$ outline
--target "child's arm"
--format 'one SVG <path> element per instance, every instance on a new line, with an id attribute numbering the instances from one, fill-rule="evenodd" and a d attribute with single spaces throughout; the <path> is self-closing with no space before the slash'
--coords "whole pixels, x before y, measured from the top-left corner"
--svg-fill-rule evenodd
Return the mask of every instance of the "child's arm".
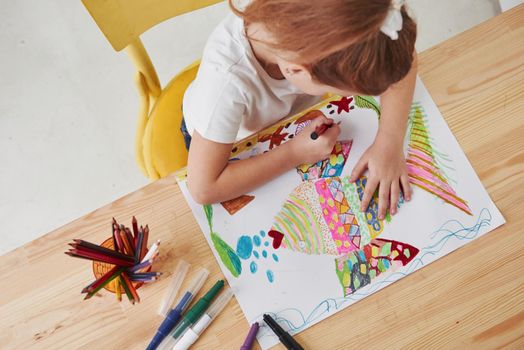
<path id="1" fill-rule="evenodd" d="M 388 207 L 392 215 L 396 214 L 401 187 L 405 199 L 409 201 L 411 197 L 411 192 L 404 154 L 403 145 L 409 112 L 412 103 L 417 71 L 417 55 L 415 51 L 412 67 L 404 79 L 389 88 L 381 97 L 382 113 L 378 132 L 374 142 L 363 155 L 353 170 L 350 181 L 354 181 L 360 177 L 365 170 L 369 168 L 369 176 L 362 201 L 362 210 L 366 210 L 373 195 L 378 187 L 379 197 L 379 219 L 384 219 Z"/>
<path id="2" fill-rule="evenodd" d="M 268 152 L 248 159 L 229 162 L 232 144 L 222 144 L 205 139 L 195 130 L 191 143 L 188 162 L 188 188 L 195 201 L 202 204 L 214 203 L 238 197 L 303 163 L 312 163 L 328 157 L 333 148 L 340 131 L 339 125 L 334 125 L 330 128 L 316 140 L 311 140 L 310 135 L 314 128 L 324 123 L 329 124 L 333 123 L 332 119 L 321 116 L 316 119 L 297 136 L 291 140 L 275 148 Z"/>

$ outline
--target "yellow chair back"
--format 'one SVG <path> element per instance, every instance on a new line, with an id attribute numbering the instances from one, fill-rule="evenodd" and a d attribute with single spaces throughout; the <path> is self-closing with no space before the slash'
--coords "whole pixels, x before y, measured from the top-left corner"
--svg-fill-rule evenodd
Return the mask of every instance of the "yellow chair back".
<path id="1" fill-rule="evenodd" d="M 119 51 L 131 44 L 150 28 L 168 19 L 202 8 L 221 2 L 223 0 L 82 0 L 84 5 L 115 50 Z"/>
<path id="2" fill-rule="evenodd" d="M 179 129 L 182 117 L 182 103 L 183 95 L 187 87 L 195 77 L 198 69 L 199 61 L 194 62 L 172 79 L 170 83 L 162 90 L 156 71 L 140 39 L 140 35 L 155 25 L 173 17 L 221 2 L 221 0 L 81 0 L 107 39 L 115 50 L 119 51 L 125 48 L 137 70 L 136 83 L 140 97 L 140 108 L 136 134 L 135 147 L 136 160 L 139 167 L 146 176 L 153 180 L 166 176 L 186 165 L 187 161 L 187 154 L 182 135 Z"/>

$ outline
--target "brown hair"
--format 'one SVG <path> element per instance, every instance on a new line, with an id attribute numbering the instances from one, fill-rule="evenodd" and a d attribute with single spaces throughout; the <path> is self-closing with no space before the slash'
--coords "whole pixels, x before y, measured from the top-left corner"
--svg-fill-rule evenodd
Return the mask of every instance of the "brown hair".
<path id="1" fill-rule="evenodd" d="M 233 12 L 244 19 L 244 23 L 262 23 L 277 41 L 266 44 L 277 50 L 296 54 L 301 64 L 307 67 L 315 80 L 320 83 L 344 90 L 350 90 L 367 95 L 380 95 L 391 85 L 403 79 L 407 74 L 412 66 L 416 32 L 416 24 L 407 13 L 405 6 L 402 7 L 403 26 L 396 41 L 379 31 L 391 5 L 392 0 L 252 0 L 242 12 L 234 6 L 233 0 L 228 0 Z"/>

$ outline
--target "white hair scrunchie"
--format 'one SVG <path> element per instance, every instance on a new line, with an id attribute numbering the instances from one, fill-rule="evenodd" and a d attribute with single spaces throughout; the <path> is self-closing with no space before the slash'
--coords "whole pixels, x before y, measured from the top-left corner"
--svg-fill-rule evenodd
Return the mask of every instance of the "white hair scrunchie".
<path id="1" fill-rule="evenodd" d="M 380 30 L 392 40 L 398 40 L 398 32 L 402 29 L 403 23 L 402 15 L 401 13 L 401 9 L 405 2 L 405 0 L 392 0 L 392 3 L 388 11 L 388 13 L 380 29 Z"/>

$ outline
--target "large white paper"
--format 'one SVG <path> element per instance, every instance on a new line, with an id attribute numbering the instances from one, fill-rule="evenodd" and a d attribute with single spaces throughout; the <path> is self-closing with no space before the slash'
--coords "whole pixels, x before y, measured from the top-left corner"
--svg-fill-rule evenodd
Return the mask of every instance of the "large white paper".
<path id="1" fill-rule="evenodd" d="M 352 140 L 351 149 L 341 173 L 334 177 L 330 174 L 315 180 L 304 181 L 297 170 L 292 170 L 249 194 L 245 205 L 232 215 L 220 204 L 209 206 L 207 212 L 193 201 L 188 191 L 183 173 L 179 174 L 179 184 L 249 323 L 261 320 L 263 313 L 269 313 L 287 330 L 293 334 L 305 329 L 494 229 L 505 222 L 503 217 L 490 198 L 421 81 L 418 79 L 407 132 L 405 146 L 413 192 L 412 201 L 399 204 L 398 214 L 381 221 L 375 219 L 376 199 L 367 213 L 359 214 L 356 206 L 360 203 L 358 186 L 348 184 L 347 178 L 356 163 L 375 138 L 379 121 L 376 100 L 371 98 L 333 98 L 314 107 L 341 124 L 342 131 L 339 140 Z M 295 117 L 281 123 L 282 128 L 273 127 L 239 143 L 234 158 L 242 159 L 260 153 L 289 140 L 303 125 Z M 257 339 L 264 350 L 279 342 L 268 327 L 261 327 Z M 330 196 L 342 203 L 346 200 L 349 207 L 336 208 L 334 217 L 329 210 Z M 328 191 L 320 199 L 321 183 L 327 184 Z M 273 240 L 283 235 L 283 241 L 274 249 Z M 314 169 L 310 169 L 309 178 L 315 178 Z M 333 164 L 344 160 L 334 156 Z M 338 192 L 329 189 L 341 185 Z"/>

